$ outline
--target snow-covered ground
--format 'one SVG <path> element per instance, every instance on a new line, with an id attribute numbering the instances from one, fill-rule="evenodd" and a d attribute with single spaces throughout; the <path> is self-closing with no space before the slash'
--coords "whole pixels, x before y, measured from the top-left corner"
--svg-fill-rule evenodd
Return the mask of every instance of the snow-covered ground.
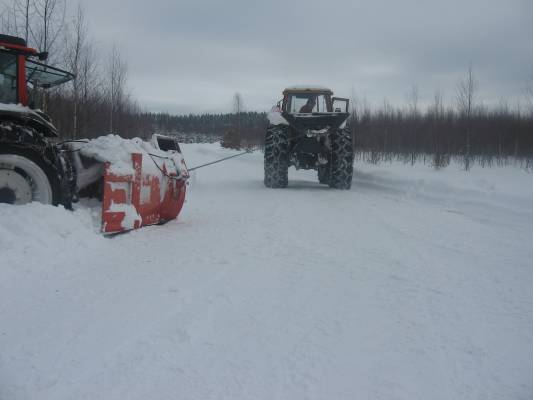
<path id="1" fill-rule="evenodd" d="M 106 239 L 97 233 L 98 209 L 94 203 L 83 203 L 73 212 L 38 204 L 16 207 L 0 204 L 0 400 L 37 399 L 425 399 L 533 399 L 533 174 L 513 168 L 473 169 L 469 174 L 452 166 L 437 172 L 425 166 L 359 164 L 351 191 L 333 191 L 315 183 L 314 171 L 291 171 L 290 187 L 284 190 L 264 189 L 262 182 L 262 153 L 255 153 L 197 171 L 191 179 L 187 202 L 179 220 Z M 213 145 L 183 145 L 189 167 L 233 153 Z"/>

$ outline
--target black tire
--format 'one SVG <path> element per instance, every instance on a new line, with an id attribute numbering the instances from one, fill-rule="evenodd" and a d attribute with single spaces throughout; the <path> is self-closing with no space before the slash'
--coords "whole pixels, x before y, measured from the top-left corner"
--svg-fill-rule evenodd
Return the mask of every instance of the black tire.
<path id="1" fill-rule="evenodd" d="M 17 164 L 13 164 L 9 169 L 13 168 L 13 173 L 28 181 L 31 186 L 35 185 L 32 181 L 32 175 L 35 175 L 35 168 L 38 168 L 46 178 L 47 182 L 49 186 L 51 195 L 47 196 L 43 199 L 38 199 L 36 193 L 32 191 L 30 201 L 39 201 L 45 204 L 57 205 L 61 203 L 61 193 L 59 179 L 52 169 L 51 169 L 34 151 L 7 147 L 0 150 L 0 161 L 2 161 L 2 155 L 12 155 L 20 157 L 18 160 Z M 3 190 L 7 189 L 2 181 L 0 181 L 0 190 Z M 40 182 L 39 187 L 47 184 L 44 182 Z M 1 165 L 0 169 L 4 169 L 7 166 Z M 24 168 L 27 166 L 31 166 L 32 164 L 36 167 Z"/>
<path id="2" fill-rule="evenodd" d="M 288 152 L 288 131 L 286 127 L 282 126 L 268 126 L 265 138 L 264 165 L 264 183 L 266 187 L 273 188 L 286 188 L 288 184 L 288 169 L 289 165 Z"/>
<path id="3" fill-rule="evenodd" d="M 63 203 L 67 208 L 71 207 L 70 198 L 63 195 L 63 190 L 60 178 L 62 170 L 55 148 L 34 129 L 28 126 L 21 126 L 12 122 L 5 122 L 0 128 L 0 157 L 3 161 L 0 167 L 5 171 L 11 171 L 15 175 L 27 181 L 32 188 L 31 196 L 24 199 L 28 201 L 39 201 L 45 204 L 59 205 Z M 47 195 L 43 197 L 39 190 L 33 190 L 37 187 L 46 188 Z M 0 186 L 5 192 L 9 189 L 4 182 L 0 182 Z"/>
<path id="4" fill-rule="evenodd" d="M 324 184 L 329 185 L 330 179 L 330 163 L 329 163 L 322 165 L 318 166 L 318 180 L 320 184 Z"/>
<path id="5" fill-rule="evenodd" d="M 347 190 L 351 188 L 353 172 L 353 164 L 354 156 L 351 131 L 347 128 L 340 129 L 332 136 L 331 141 L 332 150 L 331 153 L 331 162 L 329 186 L 336 189 L 342 189 Z"/>

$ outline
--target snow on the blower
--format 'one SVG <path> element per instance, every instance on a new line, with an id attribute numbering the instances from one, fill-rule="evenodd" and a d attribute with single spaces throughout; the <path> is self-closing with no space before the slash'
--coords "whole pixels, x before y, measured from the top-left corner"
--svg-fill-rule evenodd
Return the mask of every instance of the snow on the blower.
<path id="1" fill-rule="evenodd" d="M 182 158 L 177 152 L 171 156 L 166 152 L 160 150 L 154 147 L 152 143 L 143 140 L 139 138 L 128 139 L 122 138 L 117 135 L 110 134 L 89 140 L 87 143 L 80 142 L 71 144 L 74 148 L 79 149 L 82 154 L 101 162 L 110 162 L 110 172 L 119 175 L 134 174 L 131 156 L 135 153 L 142 154 L 143 171 L 147 173 L 159 174 L 161 169 L 165 164 L 167 171 L 175 171 L 180 169 Z"/>
<path id="2" fill-rule="evenodd" d="M 454 166 L 438 171 L 422 166 L 357 164 L 352 191 L 334 191 L 317 184 L 314 171 L 291 171 L 289 189 L 264 189 L 262 154 L 258 152 L 193 172 L 184 209 L 178 220 L 106 239 L 98 233 L 99 205 L 96 201 L 78 204 L 74 212 L 37 204 L 18 207 L 0 204 L 0 399 L 351 399 L 531 399 L 533 395 L 533 175 L 517 168 L 475 168 L 467 173 Z M 183 145 L 185 158 L 190 167 L 235 153 L 213 145 Z"/>

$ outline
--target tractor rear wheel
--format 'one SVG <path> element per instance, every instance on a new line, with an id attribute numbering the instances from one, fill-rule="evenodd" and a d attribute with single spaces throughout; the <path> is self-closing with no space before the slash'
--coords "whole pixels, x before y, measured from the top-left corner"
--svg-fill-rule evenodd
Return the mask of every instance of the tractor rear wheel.
<path id="1" fill-rule="evenodd" d="M 268 126 L 265 138 L 264 165 L 264 183 L 266 187 L 273 188 L 285 188 L 288 184 L 288 169 L 289 165 L 288 152 L 289 147 L 288 142 L 288 135 L 287 128 L 282 126 Z"/>
<path id="2" fill-rule="evenodd" d="M 353 173 L 353 164 L 354 156 L 351 131 L 346 128 L 342 129 L 338 129 L 336 133 L 332 137 L 331 144 L 332 144 L 330 177 L 329 182 L 329 187 L 337 189 L 343 189 L 347 190 L 351 188 L 351 185 Z"/>
<path id="3" fill-rule="evenodd" d="M 57 205 L 60 199 L 59 182 L 33 154 L 19 150 L 15 152 L 1 150 L 0 155 L 0 203 L 19 204 L 24 204 L 35 201 L 45 204 Z"/>
<path id="4" fill-rule="evenodd" d="M 51 148 L 48 143 L 33 127 L 23 126 L 13 122 L 3 122 L 0 126 L 0 173 L 0 203 L 17 204 L 23 204 L 35 201 L 39 203 L 57 205 L 62 201 L 59 173 L 52 159 Z"/>

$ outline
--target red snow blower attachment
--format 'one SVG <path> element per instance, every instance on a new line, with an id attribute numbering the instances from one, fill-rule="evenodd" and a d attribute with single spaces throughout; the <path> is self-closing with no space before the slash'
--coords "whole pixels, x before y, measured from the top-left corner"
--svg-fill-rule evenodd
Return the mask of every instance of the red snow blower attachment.
<path id="1" fill-rule="evenodd" d="M 124 139 L 114 135 L 109 135 L 80 144 L 76 143 L 72 146 L 79 151 L 73 152 L 73 162 L 78 172 L 78 184 L 80 193 L 84 193 L 83 189 L 96 184 L 101 192 L 102 204 L 102 232 L 107 234 L 121 232 L 149 225 L 160 224 L 176 218 L 183 207 L 186 190 L 186 182 L 189 176 L 179 145 L 175 138 L 161 135 L 153 135 L 151 142 L 145 142 L 138 139 Z"/>

